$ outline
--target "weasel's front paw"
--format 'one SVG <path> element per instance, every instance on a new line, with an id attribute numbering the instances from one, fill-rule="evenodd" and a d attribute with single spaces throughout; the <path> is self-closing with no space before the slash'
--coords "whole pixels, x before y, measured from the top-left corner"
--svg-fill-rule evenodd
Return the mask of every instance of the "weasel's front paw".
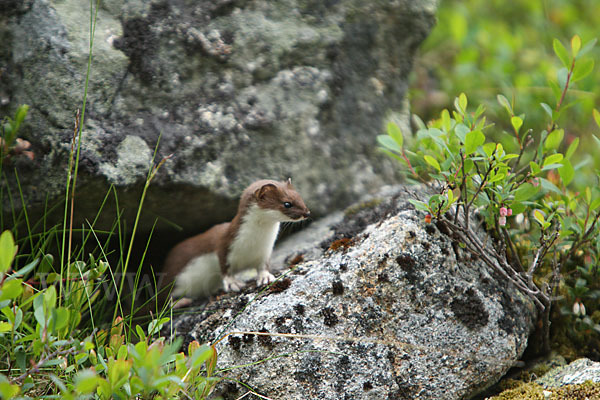
<path id="1" fill-rule="evenodd" d="M 240 291 L 244 284 L 243 282 L 239 280 L 232 276 L 227 276 L 223 277 L 223 285 L 225 292 L 236 291 Z"/>
<path id="2" fill-rule="evenodd" d="M 261 286 L 266 285 L 274 281 L 275 279 L 274 275 L 272 275 L 269 271 L 265 270 L 263 270 L 258 272 L 257 281 L 257 286 Z"/>

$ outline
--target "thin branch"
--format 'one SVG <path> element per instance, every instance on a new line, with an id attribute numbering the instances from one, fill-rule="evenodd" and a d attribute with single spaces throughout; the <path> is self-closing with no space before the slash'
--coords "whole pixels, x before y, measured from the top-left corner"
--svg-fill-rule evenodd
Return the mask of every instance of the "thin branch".
<path id="1" fill-rule="evenodd" d="M 469 228 L 469 218 L 470 220 L 469 210 L 475 200 L 485 185 L 488 177 L 493 168 L 491 163 L 490 164 L 479 186 L 469 202 L 468 202 L 465 206 L 463 202 L 463 206 L 465 217 L 465 225 L 468 230 Z"/>
<path id="2" fill-rule="evenodd" d="M 21 384 L 27 377 L 39 371 L 43 366 L 43 364 L 52 359 L 59 356 L 69 355 L 74 353 L 77 351 L 75 347 L 71 347 L 67 349 L 60 348 L 49 354 L 40 360 L 28 370 L 24 373 L 18 377 L 13 380 L 13 383 Z"/>
<path id="3" fill-rule="evenodd" d="M 523 272 L 524 268 L 522 264 L 514 243 L 510 237 L 508 231 L 505 227 L 502 231 L 504 237 L 504 241 L 508 243 L 511 253 L 511 257 L 517 265 L 519 272 Z"/>
<path id="4" fill-rule="evenodd" d="M 540 311 L 546 310 L 545 302 L 547 297 L 537 286 L 530 287 L 516 271 L 504 260 L 502 256 L 497 253 L 495 249 L 491 249 L 498 263 L 496 263 L 489 257 L 488 252 L 483 248 L 483 244 L 478 240 L 474 232 L 466 229 L 459 225 L 455 225 L 446 219 L 442 221 L 449 226 L 460 238 L 464 245 L 471 246 L 471 250 L 477 255 L 489 266 L 498 272 L 516 286 L 521 291 L 526 295 L 530 296 Z"/>

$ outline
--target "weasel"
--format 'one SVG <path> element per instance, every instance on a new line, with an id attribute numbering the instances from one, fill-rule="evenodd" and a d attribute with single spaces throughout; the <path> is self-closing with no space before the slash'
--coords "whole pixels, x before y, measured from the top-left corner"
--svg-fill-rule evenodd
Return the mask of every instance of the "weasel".
<path id="1" fill-rule="evenodd" d="M 232 221 L 216 225 L 203 233 L 185 240 L 174 247 L 167 256 L 163 270 L 165 277 L 162 289 L 173 283 L 172 296 L 186 298 L 188 303 L 190 298 L 207 297 L 223 287 L 225 291 L 239 291 L 244 284 L 232 275 L 247 269 L 257 269 L 257 285 L 263 285 L 272 282 L 275 278 L 269 271 L 269 261 L 281 222 L 294 222 L 309 218 L 310 212 L 289 178 L 286 183 L 272 180 L 260 180 L 253 183 L 246 188 L 241 196 L 237 212 Z"/>

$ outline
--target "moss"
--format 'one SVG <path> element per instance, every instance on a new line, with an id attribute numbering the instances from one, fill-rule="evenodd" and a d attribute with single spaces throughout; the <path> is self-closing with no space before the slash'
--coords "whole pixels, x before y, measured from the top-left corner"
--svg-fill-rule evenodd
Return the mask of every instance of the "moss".
<path id="1" fill-rule="evenodd" d="M 532 382 L 527 383 L 508 379 L 505 383 L 506 386 L 514 385 L 496 396 L 489 398 L 489 400 L 544 400 L 548 399 L 555 400 L 600 399 L 600 383 L 595 383 L 588 380 L 582 384 L 572 385 L 567 385 L 557 388 L 551 388 L 545 389 L 541 386 Z"/>
<path id="2" fill-rule="evenodd" d="M 575 400 L 582 399 L 596 399 L 600 398 L 600 382 L 595 382 L 587 381 L 578 385 L 568 385 L 558 388 L 552 392 L 556 395 L 551 398 L 564 399 L 571 399 Z"/>
<path id="3" fill-rule="evenodd" d="M 526 400 L 547 400 L 543 393 L 543 389 L 540 385 L 533 383 L 529 383 L 521 382 L 513 380 L 507 380 L 505 383 L 507 386 L 514 385 L 514 386 L 504 391 L 498 395 L 490 398 L 489 400 L 513 400 L 517 399 Z"/>

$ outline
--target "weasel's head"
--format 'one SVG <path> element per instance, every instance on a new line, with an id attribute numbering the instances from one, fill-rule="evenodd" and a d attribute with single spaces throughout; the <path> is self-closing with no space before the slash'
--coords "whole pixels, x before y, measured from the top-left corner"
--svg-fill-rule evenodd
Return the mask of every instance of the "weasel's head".
<path id="1" fill-rule="evenodd" d="M 270 210 L 278 212 L 280 221 L 285 222 L 299 221 L 310 217 L 310 212 L 300 195 L 291 184 L 291 179 L 285 182 L 269 181 L 259 181 L 259 186 L 254 192 L 254 197 L 258 206 L 265 210 Z"/>

